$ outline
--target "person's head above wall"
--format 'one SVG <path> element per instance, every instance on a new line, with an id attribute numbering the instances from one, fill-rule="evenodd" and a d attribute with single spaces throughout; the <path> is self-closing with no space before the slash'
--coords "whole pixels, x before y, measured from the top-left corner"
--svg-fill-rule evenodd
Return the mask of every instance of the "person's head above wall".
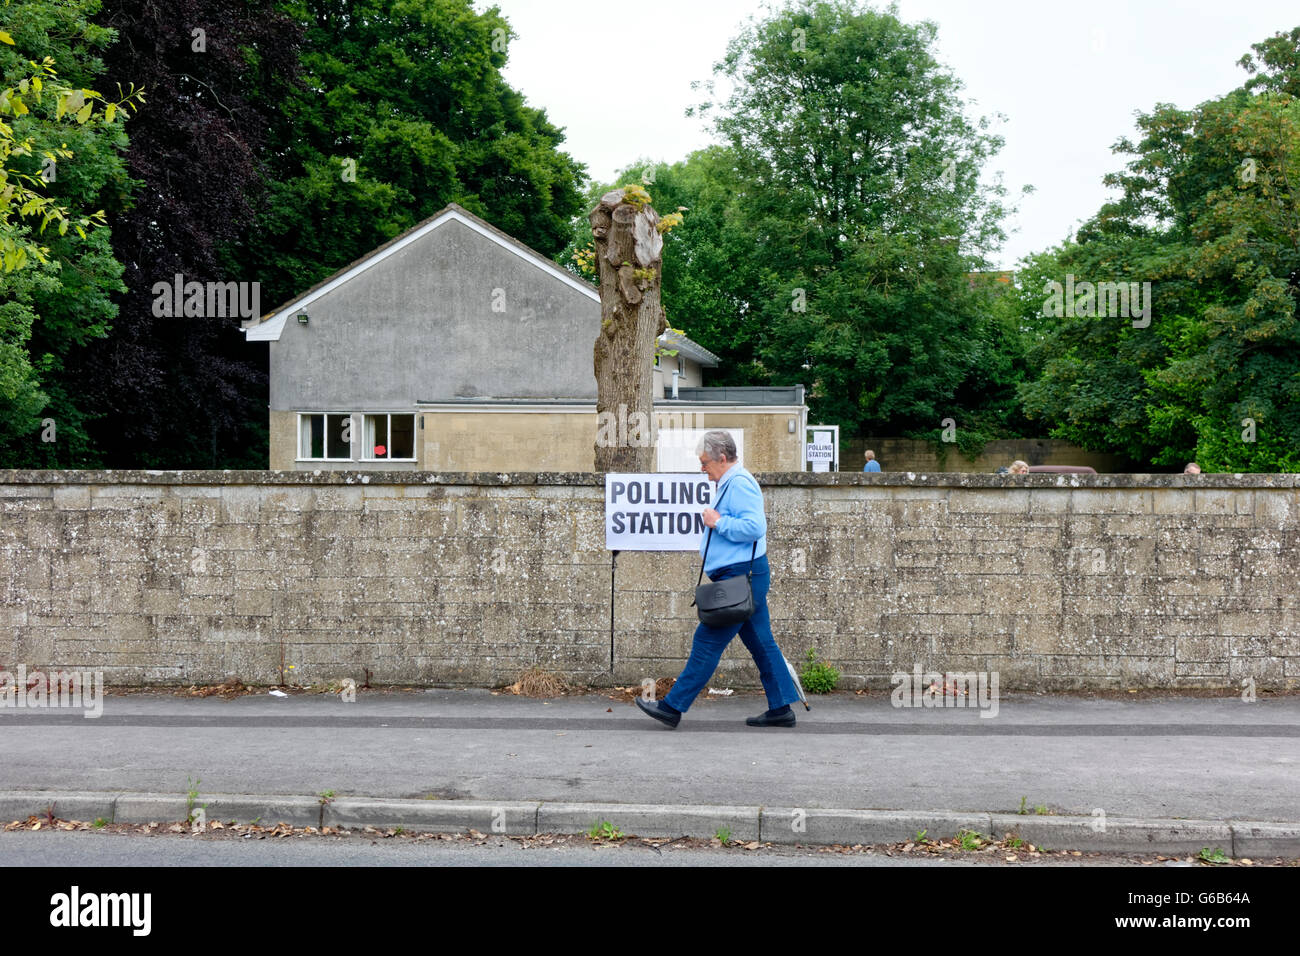
<path id="1" fill-rule="evenodd" d="M 1021 460 L 1015 460 L 1010 467 L 1010 473 L 1015 474 L 1029 474 L 1029 467 L 1027 463 Z"/>
<path id="2" fill-rule="evenodd" d="M 697 443 L 696 454 L 701 462 L 701 470 L 708 474 L 711 480 L 718 481 L 721 477 L 739 458 L 734 438 L 728 432 L 721 430 L 712 430 L 705 433 Z"/>
<path id="3" fill-rule="evenodd" d="M 1189 462 L 1184 469 L 1184 474 L 1200 474 L 1201 470 L 1199 466 L 1196 462 Z"/>
<path id="4" fill-rule="evenodd" d="M 734 440 L 730 434 L 723 430 L 710 430 L 703 435 L 698 442 L 696 452 L 697 456 L 704 455 L 712 461 L 723 461 L 734 462 L 738 456 L 737 448 Z"/>

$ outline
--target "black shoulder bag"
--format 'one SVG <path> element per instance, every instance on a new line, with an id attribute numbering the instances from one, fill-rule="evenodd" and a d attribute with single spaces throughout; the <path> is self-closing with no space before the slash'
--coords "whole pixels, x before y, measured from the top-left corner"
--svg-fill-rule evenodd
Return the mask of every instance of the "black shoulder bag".
<path id="1" fill-rule="evenodd" d="M 706 542 L 706 546 L 697 583 L 693 605 L 697 607 L 697 615 L 702 624 L 717 627 L 724 627 L 747 620 L 755 611 L 751 582 L 753 562 L 755 558 L 757 542 L 752 543 L 750 569 L 744 577 L 736 576 L 706 585 L 701 584 L 712 532 L 710 527 Z M 721 503 L 721 495 L 716 504 Z"/>

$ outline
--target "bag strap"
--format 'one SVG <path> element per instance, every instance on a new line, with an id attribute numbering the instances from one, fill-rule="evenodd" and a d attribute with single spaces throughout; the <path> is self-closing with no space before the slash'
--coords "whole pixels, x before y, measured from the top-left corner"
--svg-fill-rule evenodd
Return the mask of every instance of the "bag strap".
<path id="1" fill-rule="evenodd" d="M 711 540 L 712 528 L 710 528 L 706 539 L 706 548 L 702 560 L 699 576 L 697 579 L 697 587 L 702 583 L 703 569 L 707 561 L 707 555 Z M 751 558 L 749 570 L 747 573 L 747 579 L 752 580 L 752 566 L 755 559 L 756 552 L 757 540 L 755 540 L 751 550 Z M 723 490 L 715 504 L 719 505 L 729 487 Z"/>
<path id="2" fill-rule="evenodd" d="M 712 528 L 710 528 L 706 537 L 706 547 L 702 559 L 700 571 L 697 580 L 697 588 L 702 583 L 703 569 L 707 561 L 707 555 L 709 547 L 711 543 Z M 713 505 L 720 505 L 722 499 L 728 489 L 724 489 L 717 500 Z"/>

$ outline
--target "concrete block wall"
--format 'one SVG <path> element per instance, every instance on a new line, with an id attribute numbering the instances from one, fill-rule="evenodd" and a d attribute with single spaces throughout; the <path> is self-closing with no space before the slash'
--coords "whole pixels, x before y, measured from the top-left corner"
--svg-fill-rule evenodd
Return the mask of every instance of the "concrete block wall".
<path id="1" fill-rule="evenodd" d="M 630 683 L 680 672 L 696 621 L 690 603 L 699 560 L 691 553 L 610 553 L 604 549 L 602 477 L 590 473 L 0 472 L 0 667 L 100 669 L 109 684 L 272 683 L 316 683 L 345 677 L 397 685 L 509 683 L 527 666 L 540 665 L 594 683 Z M 886 686 L 895 671 L 998 671 L 1002 689 L 1150 687 L 1300 687 L 1300 520 L 1296 476 L 839 474 L 760 473 L 768 510 L 774 632 L 791 661 L 812 647 L 844 673 L 843 687 Z M 756 687 L 758 677 L 738 640 L 725 656 L 715 683 Z"/>

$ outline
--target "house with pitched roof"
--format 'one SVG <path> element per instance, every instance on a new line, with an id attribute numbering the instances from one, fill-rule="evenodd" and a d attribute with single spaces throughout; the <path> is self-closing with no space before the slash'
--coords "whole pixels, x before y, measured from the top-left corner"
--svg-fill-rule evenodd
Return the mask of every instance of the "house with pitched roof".
<path id="1" fill-rule="evenodd" d="M 243 325 L 247 342 L 269 342 L 271 470 L 588 471 L 594 467 L 597 387 L 591 354 L 601 322 L 600 296 L 591 285 L 454 203 L 272 311 Z M 780 388 L 713 388 L 704 384 L 705 370 L 718 367 L 718 357 L 686 337 L 667 332 L 660 340 L 666 354 L 655 359 L 655 412 L 661 435 L 660 470 L 679 470 L 700 429 L 725 428 L 738 438 L 746 466 L 754 471 L 803 470 L 802 443 L 807 417 L 803 385 Z"/>

